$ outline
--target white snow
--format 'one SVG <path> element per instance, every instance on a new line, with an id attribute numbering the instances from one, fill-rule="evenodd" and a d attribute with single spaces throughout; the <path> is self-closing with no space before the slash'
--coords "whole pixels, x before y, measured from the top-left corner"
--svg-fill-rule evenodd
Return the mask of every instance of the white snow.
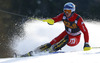
<path id="1" fill-rule="evenodd" d="M 99 59 L 100 55 L 100 50 L 99 48 L 97 49 L 93 49 L 89 51 L 81 51 L 83 50 L 84 40 L 83 34 L 82 34 L 80 43 L 76 46 L 74 47 L 70 47 L 66 45 L 62 50 L 62 51 L 66 51 L 66 53 L 51 54 L 45 53 L 41 55 L 36 54 L 38 55 L 35 56 L 22 58 L 0 58 L 0 63 L 100 63 Z M 39 21 L 29 21 L 31 22 L 26 22 L 26 24 L 22 27 L 24 27 L 25 35 L 25 36 L 19 39 L 20 38 L 15 38 L 15 40 L 14 40 L 16 43 L 13 48 L 14 48 L 14 51 L 15 49 L 17 53 L 22 54 L 26 53 L 32 50 L 33 50 L 40 45 L 41 45 L 45 43 L 49 42 L 54 38 L 60 34 L 64 29 L 64 26 L 62 22 L 58 23 L 56 23 L 53 25 L 49 25 L 45 22 Z M 100 46 L 99 34 L 100 30 L 100 23 L 98 22 L 85 22 L 86 25 L 88 29 L 90 38 L 89 44 L 90 42 L 91 47 L 98 47 Z"/>

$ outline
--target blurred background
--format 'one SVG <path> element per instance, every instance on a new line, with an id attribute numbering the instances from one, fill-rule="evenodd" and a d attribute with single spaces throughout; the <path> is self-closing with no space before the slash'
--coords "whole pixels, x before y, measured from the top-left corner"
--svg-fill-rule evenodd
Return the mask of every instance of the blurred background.
<path id="1" fill-rule="evenodd" d="M 21 32 L 23 32 L 23 28 L 22 25 L 27 21 L 27 17 L 31 17 L 34 16 L 32 17 L 45 18 L 50 18 L 55 16 L 62 12 L 63 12 L 63 7 L 65 3 L 69 2 L 73 2 L 76 6 L 76 13 L 80 14 L 84 19 L 91 19 L 90 21 L 92 20 L 99 21 L 100 17 L 100 0 L 0 0 L 0 58 L 11 57 L 13 53 L 13 49 L 12 51 L 11 47 L 13 43 L 13 39 L 12 38 L 16 36 L 22 37 L 25 34 Z"/>

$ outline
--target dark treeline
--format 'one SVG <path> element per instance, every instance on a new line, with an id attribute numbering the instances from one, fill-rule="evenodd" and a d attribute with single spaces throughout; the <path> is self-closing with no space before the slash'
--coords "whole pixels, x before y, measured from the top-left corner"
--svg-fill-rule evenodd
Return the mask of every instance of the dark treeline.
<path id="1" fill-rule="evenodd" d="M 66 2 L 73 2 L 76 6 L 76 13 L 80 14 L 83 18 L 88 19 L 100 19 L 100 0 L 0 0 L 0 57 L 11 57 L 13 53 L 13 50 L 10 48 L 12 43 L 13 43 L 13 39 L 11 39 L 15 36 L 14 35 L 22 36 L 22 34 L 21 34 L 23 29 L 22 29 L 21 25 L 26 21 L 24 20 L 22 20 L 26 17 L 30 17 L 32 16 L 37 17 L 50 18 L 55 16 L 62 12 L 63 12 L 63 7 Z"/>
<path id="2" fill-rule="evenodd" d="M 13 1 L 12 4 L 13 2 L 12 6 L 13 6 L 12 12 L 14 12 L 25 15 L 30 16 L 41 17 L 45 17 L 43 18 L 48 17 L 53 17 L 60 13 L 61 12 L 63 12 L 63 7 L 66 2 L 73 2 L 76 6 L 76 12 L 78 13 L 83 17 L 89 19 L 100 19 L 100 15 L 99 17 L 100 11 L 99 13 L 100 9 L 99 10 L 100 6 L 100 0 L 15 0 L 17 1 L 13 0 L 11 1 Z"/>

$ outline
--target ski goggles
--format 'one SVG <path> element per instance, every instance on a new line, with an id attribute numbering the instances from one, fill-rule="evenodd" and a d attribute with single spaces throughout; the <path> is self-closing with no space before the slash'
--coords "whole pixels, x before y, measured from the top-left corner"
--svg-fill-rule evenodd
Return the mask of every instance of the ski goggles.
<path id="1" fill-rule="evenodd" d="M 71 10 L 64 10 L 65 13 L 71 13 Z"/>

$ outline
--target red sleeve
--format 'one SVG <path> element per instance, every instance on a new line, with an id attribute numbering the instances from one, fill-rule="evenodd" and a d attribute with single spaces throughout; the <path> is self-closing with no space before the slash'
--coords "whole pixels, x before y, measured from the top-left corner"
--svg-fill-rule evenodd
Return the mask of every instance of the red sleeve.
<path id="1" fill-rule="evenodd" d="M 85 42 L 89 42 L 89 34 L 87 29 L 84 23 L 82 18 L 80 17 L 78 21 L 78 25 L 80 29 L 83 33 L 84 34 L 84 38 Z"/>
<path id="2" fill-rule="evenodd" d="M 54 23 L 61 21 L 63 17 L 64 13 L 62 13 L 58 15 L 57 16 L 52 18 L 55 22 Z"/>

